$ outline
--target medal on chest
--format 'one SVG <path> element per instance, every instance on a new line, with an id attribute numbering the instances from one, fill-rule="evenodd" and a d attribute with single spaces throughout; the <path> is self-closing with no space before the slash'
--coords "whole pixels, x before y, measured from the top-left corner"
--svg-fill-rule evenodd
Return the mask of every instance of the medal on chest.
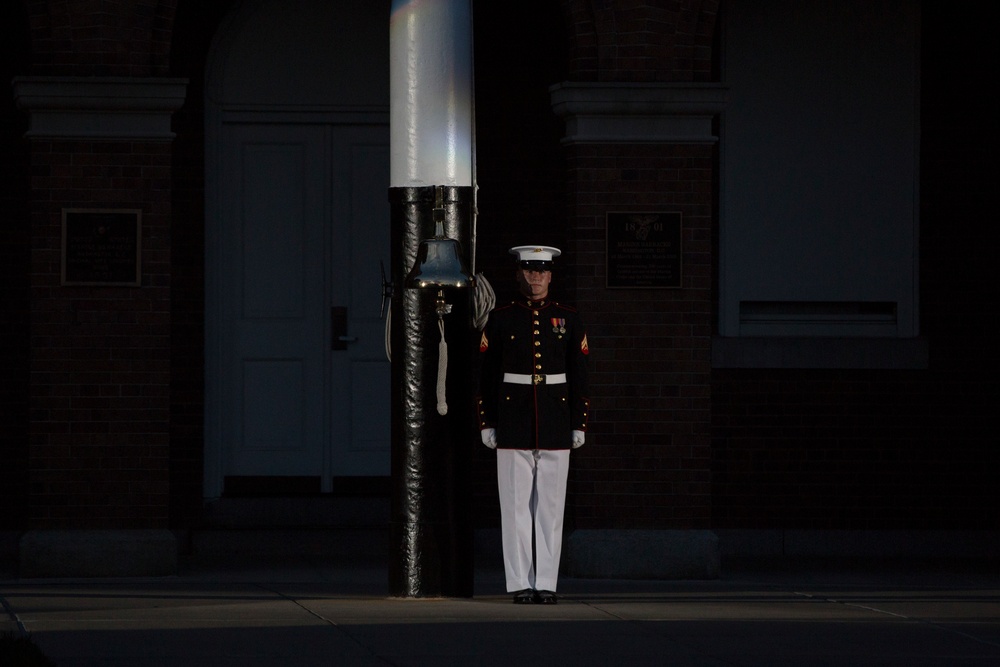
<path id="1" fill-rule="evenodd" d="M 551 318 L 552 328 L 553 332 L 559 334 L 565 334 L 566 332 L 565 324 L 566 322 L 565 318 Z"/>

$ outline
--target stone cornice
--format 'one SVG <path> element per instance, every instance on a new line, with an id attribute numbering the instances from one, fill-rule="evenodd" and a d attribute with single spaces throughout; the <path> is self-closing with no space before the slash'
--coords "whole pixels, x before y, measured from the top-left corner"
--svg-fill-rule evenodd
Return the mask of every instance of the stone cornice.
<path id="1" fill-rule="evenodd" d="M 29 114 L 28 137 L 69 138 L 170 140 L 175 136 L 170 128 L 171 114 L 184 104 L 188 80 L 179 78 L 79 77 L 18 77 L 13 80 L 14 99 L 18 107 Z"/>
<path id="2" fill-rule="evenodd" d="M 723 84 L 631 84 L 563 82 L 549 87 L 553 111 L 566 121 L 566 135 L 562 143 L 715 143 L 718 139 L 713 130 L 713 120 L 725 107 L 728 90 Z"/>

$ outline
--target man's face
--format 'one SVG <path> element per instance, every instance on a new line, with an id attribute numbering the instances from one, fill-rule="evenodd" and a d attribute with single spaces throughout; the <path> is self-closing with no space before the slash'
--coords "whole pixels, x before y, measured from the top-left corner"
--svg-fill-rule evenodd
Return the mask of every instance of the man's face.
<path id="1" fill-rule="evenodd" d="M 552 276 L 551 271 L 547 270 L 529 269 L 519 268 L 517 271 L 517 278 L 520 289 L 523 294 L 533 300 L 541 300 L 547 298 L 548 291 Z"/>

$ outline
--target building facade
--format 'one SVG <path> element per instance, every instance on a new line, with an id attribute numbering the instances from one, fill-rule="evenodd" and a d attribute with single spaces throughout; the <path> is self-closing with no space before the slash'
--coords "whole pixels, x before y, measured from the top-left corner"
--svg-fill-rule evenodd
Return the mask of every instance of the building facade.
<path id="1" fill-rule="evenodd" d="M 573 531 L 708 531 L 721 538 L 723 554 L 841 553 L 846 544 L 881 546 L 908 534 L 907 548 L 960 551 L 993 541 L 998 527 L 997 351 L 989 336 L 998 314 L 989 194 L 995 175 L 997 93 L 985 84 L 998 59 L 977 13 L 915 0 L 840 3 L 736 0 L 519 2 L 474 4 L 478 232 L 474 260 L 504 300 L 514 286 L 507 248 L 531 241 L 565 250 L 552 290 L 583 310 L 590 331 L 593 411 L 587 445 L 574 455 L 566 520 Z M 51 546 L 73 555 L 75 539 L 123 540 L 153 553 L 169 552 L 219 498 L 377 494 L 389 472 L 389 364 L 383 352 L 380 262 L 388 260 L 388 38 L 391 4 L 298 0 L 116 0 L 65 2 L 22 0 L 0 8 L 0 71 L 13 86 L 0 108 L 0 201 L 4 203 L 0 507 L 4 551 L 23 556 Z M 479 447 L 474 460 L 473 495 L 477 528 L 496 525 L 496 492 L 489 452 Z M 170 557 L 134 568 L 149 572 L 176 567 Z M 350 344 L 331 344 L 336 324 L 345 324 Z"/>

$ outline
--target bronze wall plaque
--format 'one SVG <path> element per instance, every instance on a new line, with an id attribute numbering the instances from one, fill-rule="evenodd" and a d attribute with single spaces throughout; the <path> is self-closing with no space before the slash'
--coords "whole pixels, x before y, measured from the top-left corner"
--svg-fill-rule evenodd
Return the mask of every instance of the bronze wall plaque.
<path id="1" fill-rule="evenodd" d="M 62 209 L 61 285 L 141 286 L 141 209 Z"/>
<path id="2" fill-rule="evenodd" d="M 681 212 L 608 212 L 606 223 L 606 270 L 608 288 L 679 288 L 681 284 Z"/>

